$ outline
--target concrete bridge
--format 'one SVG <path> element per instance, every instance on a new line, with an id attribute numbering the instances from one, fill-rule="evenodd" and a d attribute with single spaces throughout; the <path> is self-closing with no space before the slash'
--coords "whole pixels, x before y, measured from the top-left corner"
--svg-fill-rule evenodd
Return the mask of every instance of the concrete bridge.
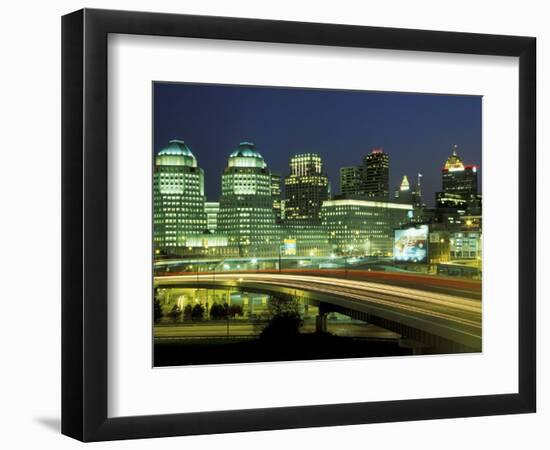
<path id="1" fill-rule="evenodd" d="M 342 278 L 266 273 L 212 273 L 206 274 L 163 276 L 155 277 L 154 283 L 155 287 L 205 288 L 210 289 L 229 288 L 278 296 L 299 297 L 319 307 L 319 315 L 317 319 L 317 330 L 326 330 L 326 315 L 331 312 L 339 312 L 360 320 L 377 325 L 402 335 L 404 344 L 410 346 L 415 353 L 446 352 L 481 352 L 482 333 L 481 326 L 481 301 L 438 292 L 429 292 L 414 288 Z"/>

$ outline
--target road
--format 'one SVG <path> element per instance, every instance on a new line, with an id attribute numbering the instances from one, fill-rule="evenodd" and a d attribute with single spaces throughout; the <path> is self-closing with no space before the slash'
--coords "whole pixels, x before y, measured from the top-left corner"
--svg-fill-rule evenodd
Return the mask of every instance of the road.
<path id="1" fill-rule="evenodd" d="M 323 277 L 304 275 L 263 273 L 228 273 L 164 276 L 154 278 L 156 287 L 223 287 L 277 294 L 282 293 L 301 296 L 315 301 L 331 303 L 352 310 L 374 314 L 388 320 L 392 320 L 459 343 L 481 349 L 481 330 L 482 308 L 481 301 L 439 292 L 424 291 L 420 289 L 351 279 Z"/>
<path id="2" fill-rule="evenodd" d="M 235 321 L 231 321 L 228 328 L 227 323 L 219 322 L 217 323 L 207 322 L 199 324 L 185 324 L 163 325 L 154 327 L 154 337 L 157 339 L 168 339 L 191 338 L 238 336 L 258 336 L 265 324 L 257 323 Z M 327 331 L 340 336 L 379 339 L 397 339 L 401 336 L 371 324 L 357 323 L 349 323 L 338 321 L 329 321 L 327 327 Z M 315 322 L 311 320 L 305 322 L 300 331 L 306 333 L 311 333 L 315 331 Z"/>

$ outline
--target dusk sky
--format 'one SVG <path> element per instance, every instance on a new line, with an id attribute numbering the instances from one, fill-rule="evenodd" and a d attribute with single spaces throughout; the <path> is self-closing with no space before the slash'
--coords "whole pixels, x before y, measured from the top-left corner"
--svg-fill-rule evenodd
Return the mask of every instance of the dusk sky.
<path id="1" fill-rule="evenodd" d="M 392 193 L 405 173 L 411 182 L 416 182 L 417 173 L 422 173 L 422 190 L 424 203 L 433 206 L 435 192 L 441 189 L 441 169 L 454 144 L 459 145 L 458 153 L 466 164 L 481 165 L 481 97 L 469 96 L 413 94 L 358 91 L 281 88 L 220 85 L 154 83 L 154 154 L 172 139 L 184 139 L 205 172 L 205 188 L 208 201 L 217 201 L 219 197 L 221 176 L 229 155 L 241 141 L 252 141 L 265 160 L 271 172 L 287 176 L 289 159 L 294 154 L 312 152 L 321 156 L 331 184 L 333 195 L 340 192 L 339 171 L 341 167 L 361 164 L 363 156 L 374 147 L 383 147 L 390 157 L 390 189 Z"/>

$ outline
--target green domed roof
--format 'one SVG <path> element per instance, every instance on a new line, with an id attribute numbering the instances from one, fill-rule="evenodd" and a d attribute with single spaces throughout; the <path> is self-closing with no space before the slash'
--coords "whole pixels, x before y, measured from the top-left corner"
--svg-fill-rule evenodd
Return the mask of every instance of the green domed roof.
<path id="1" fill-rule="evenodd" d="M 171 139 L 167 145 L 163 147 L 157 155 L 156 162 L 157 165 L 165 165 L 188 166 L 196 167 L 197 165 L 196 158 L 184 141 L 176 139 Z"/>
<path id="2" fill-rule="evenodd" d="M 231 154 L 230 157 L 254 157 L 263 158 L 256 150 L 255 144 L 250 142 L 241 142 L 237 147 Z"/>
<path id="3" fill-rule="evenodd" d="M 251 142 L 245 141 L 240 143 L 234 151 L 230 154 L 229 159 L 229 166 L 244 167 L 259 167 L 264 168 L 266 165 L 262 156 L 256 149 L 255 144 Z"/>
<path id="4" fill-rule="evenodd" d="M 189 156 L 194 157 L 188 146 L 187 146 L 183 140 L 174 139 L 169 141 L 168 145 L 164 146 L 158 154 L 160 156 L 164 155 L 179 156 Z"/>

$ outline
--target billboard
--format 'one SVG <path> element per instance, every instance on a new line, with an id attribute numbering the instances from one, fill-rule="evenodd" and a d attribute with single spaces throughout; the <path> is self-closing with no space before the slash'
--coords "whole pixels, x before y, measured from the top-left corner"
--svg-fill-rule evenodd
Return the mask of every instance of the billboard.
<path id="1" fill-rule="evenodd" d="M 283 254 L 286 256 L 295 256 L 297 252 L 296 249 L 296 239 L 284 239 L 284 244 L 283 249 L 284 247 Z"/>
<path id="2" fill-rule="evenodd" d="M 403 262 L 426 263 L 428 255 L 428 225 L 421 225 L 421 226 L 395 230 L 394 235 L 393 255 L 396 262 Z"/>

